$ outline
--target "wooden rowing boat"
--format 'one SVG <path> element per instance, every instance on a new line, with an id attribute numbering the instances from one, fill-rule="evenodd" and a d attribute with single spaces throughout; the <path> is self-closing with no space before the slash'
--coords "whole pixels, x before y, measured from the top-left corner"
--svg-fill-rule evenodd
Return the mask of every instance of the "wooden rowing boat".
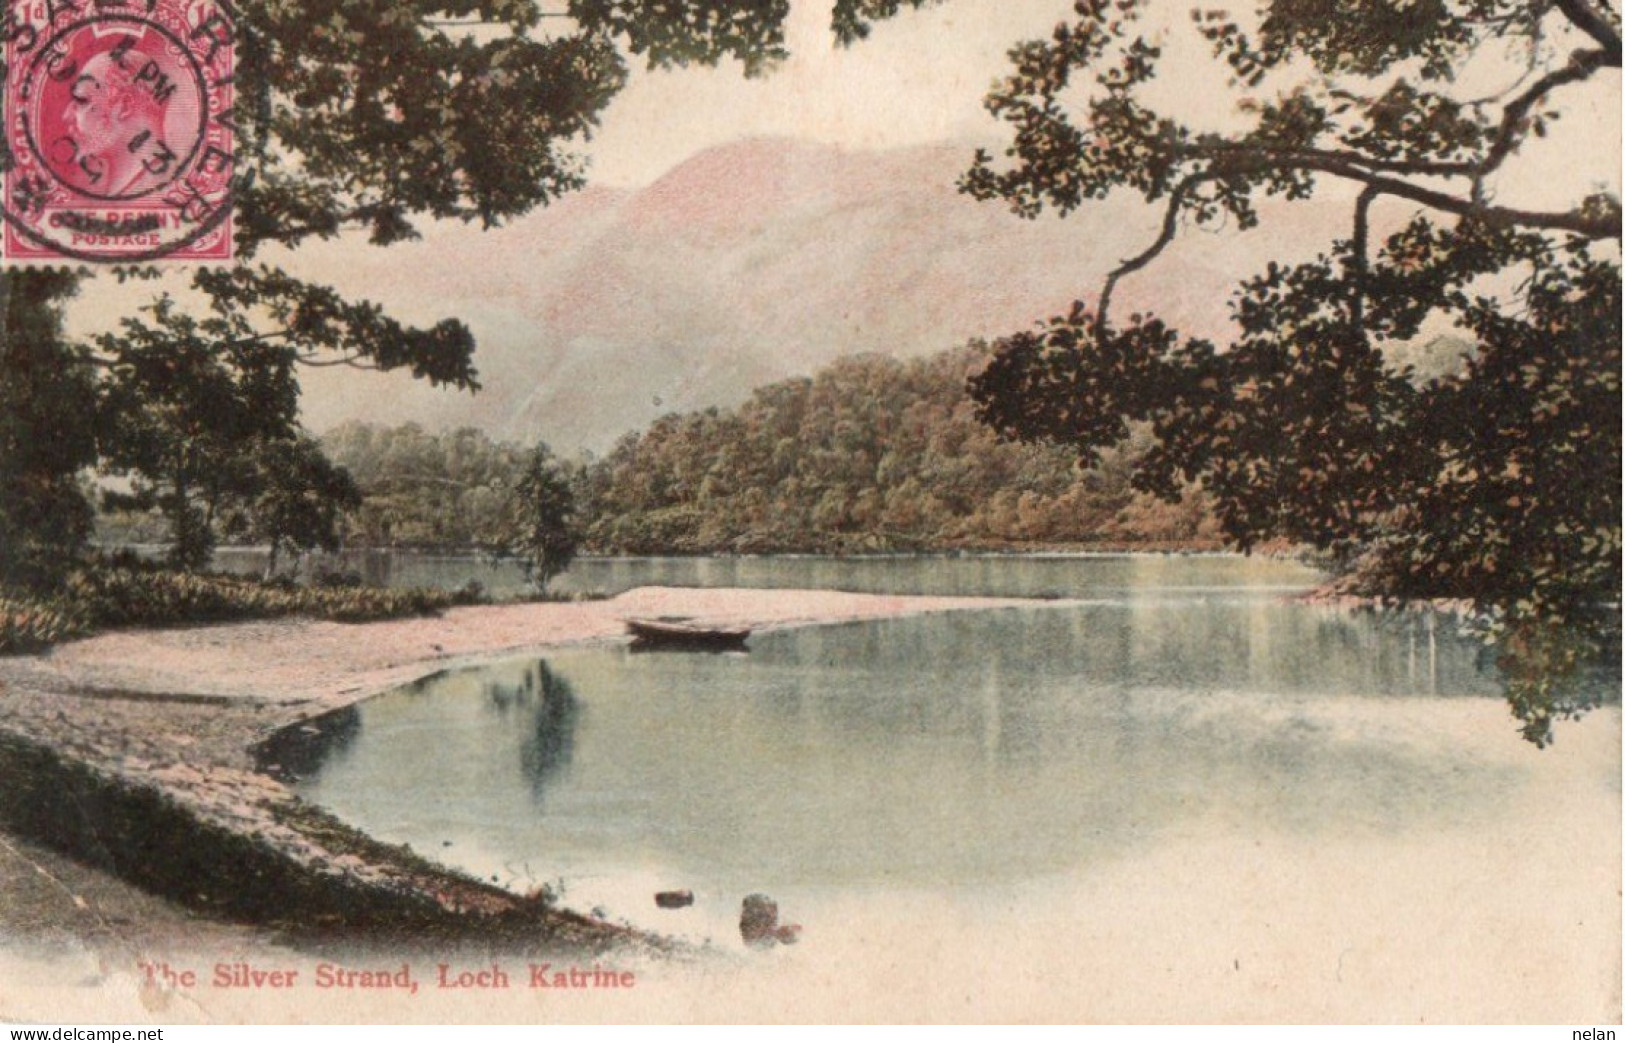
<path id="1" fill-rule="evenodd" d="M 691 617 L 661 617 L 654 619 L 624 619 L 633 640 L 633 648 L 676 648 L 722 650 L 743 648 L 751 632 L 750 628 L 708 626 L 695 622 Z"/>

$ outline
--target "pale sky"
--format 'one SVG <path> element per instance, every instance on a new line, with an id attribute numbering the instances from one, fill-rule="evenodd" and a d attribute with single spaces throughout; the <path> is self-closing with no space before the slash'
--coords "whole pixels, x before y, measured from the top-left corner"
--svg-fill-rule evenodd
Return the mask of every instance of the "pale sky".
<path id="1" fill-rule="evenodd" d="M 998 152 L 1008 143 L 1008 131 L 983 110 L 982 100 L 994 81 L 1008 72 L 1007 50 L 1022 40 L 1048 37 L 1056 23 L 1074 19 L 1071 0 L 950 0 L 922 11 L 906 11 L 875 26 L 872 37 L 849 48 L 836 48 L 829 31 L 828 0 L 793 0 L 788 42 L 793 57 L 762 78 L 745 80 L 738 65 L 651 73 L 637 64 L 626 90 L 610 102 L 600 132 L 585 146 L 589 183 L 627 188 L 647 185 L 692 156 L 716 145 L 752 137 L 796 138 L 858 150 L 952 142 L 967 158 L 976 145 Z M 1548 138 L 1527 143 L 1496 184 L 1497 201 L 1508 205 L 1567 207 L 1588 191 L 1620 191 L 1620 83 L 1618 70 L 1605 70 L 1590 83 L 1561 92 L 1566 114 Z M 1166 49 L 1153 101 L 1171 113 L 1215 130 L 1233 124 L 1236 93 L 1226 87 L 1226 71 L 1188 29 L 1189 0 L 1155 0 L 1145 27 L 1177 26 L 1162 37 Z M 422 286 L 426 273 L 405 290 L 352 275 L 350 260 L 375 252 L 358 233 L 335 243 L 311 244 L 293 256 L 270 250 L 266 259 L 285 264 L 297 274 L 336 285 L 347 295 L 377 299 L 405 321 L 423 323 L 442 319 L 452 302 Z M 101 278 L 70 312 L 71 329 L 78 335 L 105 329 L 162 288 L 179 291 L 190 278 L 180 271 L 155 284 L 119 285 Z M 477 237 L 490 245 L 492 258 L 516 253 L 503 243 L 523 233 L 519 227 L 490 231 L 424 222 L 429 243 Z M 1462 88 L 1489 93 L 1512 86 L 1520 71 L 1494 61 L 1471 72 Z M 1128 208 L 1143 217 L 1144 204 L 1126 195 L 1102 205 Z M 522 280 L 533 270 L 526 263 L 501 277 Z M 1559 54 L 1584 41 L 1558 39 Z M 473 321 L 483 343 L 497 335 Z M 537 244 L 526 242 L 516 255 L 527 257 Z M 1336 197 L 1338 187 L 1328 182 L 1323 194 Z"/>
<path id="2" fill-rule="evenodd" d="M 629 87 L 610 104 L 600 132 L 587 148 L 590 181 L 624 187 L 646 185 L 688 157 L 710 146 L 747 137 L 795 137 L 860 149 L 955 141 L 1001 150 L 1009 135 L 981 106 L 990 85 L 1009 71 L 1007 50 L 1019 41 L 1048 37 L 1056 23 L 1074 20 L 1071 0 L 954 0 L 877 23 L 870 38 L 849 48 L 837 48 L 829 31 L 828 0 L 793 0 L 787 40 L 793 57 L 762 78 L 746 80 L 735 63 L 718 68 L 652 72 L 636 65 Z M 1619 190 L 1619 72 L 1603 71 L 1588 84 L 1562 91 L 1562 103 L 1573 115 L 1555 124 L 1548 140 L 1529 142 L 1509 170 L 1516 192 L 1549 194 L 1553 205 L 1570 205 L 1577 191 Z M 1226 71 L 1189 29 L 1189 0 L 1160 0 L 1141 23 L 1165 45 L 1161 82 L 1147 95 L 1192 124 L 1219 128 L 1232 123 L 1235 94 L 1226 84 Z M 1465 71 L 1463 89 L 1491 94 L 1515 83 L 1522 72 L 1493 58 Z M 1590 43 L 1589 39 L 1555 40 L 1556 54 Z M 1612 134 L 1613 148 L 1598 148 L 1599 125 Z M 1249 11 L 1251 3 L 1221 5 Z"/>
<path id="3" fill-rule="evenodd" d="M 829 28 L 828 3 L 794 0 L 787 36 L 792 57 L 764 77 L 746 80 L 735 63 L 717 68 L 651 72 L 638 66 L 626 91 L 612 102 L 599 135 L 588 149 L 591 180 L 620 187 L 646 184 L 687 157 L 707 147 L 746 137 L 795 137 L 860 149 L 966 140 L 996 142 L 999 126 L 981 107 L 991 82 L 1007 69 L 1006 51 L 1018 40 L 1047 36 L 1056 23 L 1071 17 L 1071 0 L 951 0 L 939 7 L 904 12 L 875 26 L 870 38 L 846 49 L 835 46 Z"/>

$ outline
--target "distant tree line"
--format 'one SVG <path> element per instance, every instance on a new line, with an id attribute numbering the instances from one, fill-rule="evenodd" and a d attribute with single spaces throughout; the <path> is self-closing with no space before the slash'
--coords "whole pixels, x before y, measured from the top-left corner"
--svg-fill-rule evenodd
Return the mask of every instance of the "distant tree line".
<path id="1" fill-rule="evenodd" d="M 818 374 L 765 386 L 737 409 L 711 409 L 661 418 L 646 431 L 627 435 L 605 458 L 551 463 L 540 472 L 560 487 L 540 501 L 572 503 L 572 533 L 589 552 L 636 554 L 864 552 L 1050 546 L 1214 547 L 1217 536 L 1199 490 L 1173 505 L 1134 491 L 1128 483 L 1140 442 L 1108 454 L 1093 468 L 1080 469 L 1066 449 L 1005 443 L 976 420 L 965 377 L 987 363 L 988 348 L 978 344 L 910 362 L 869 355 L 843 359 Z M 435 435 L 413 424 L 390 428 L 352 422 L 329 433 L 322 445 L 364 492 L 360 509 L 351 515 L 349 542 L 378 546 L 483 548 L 501 545 L 514 526 L 505 509 L 534 452 L 467 428 Z"/>
<path id="2" fill-rule="evenodd" d="M 493 440 L 472 428 L 432 435 L 415 424 L 387 427 L 357 423 L 343 425 L 319 441 L 307 436 L 267 439 L 243 431 L 233 440 L 165 429 L 149 414 L 131 410 L 125 423 L 144 437 L 125 439 L 130 447 L 153 447 L 146 457 L 120 456 L 101 475 L 122 481 L 91 496 L 103 508 L 96 520 L 97 538 L 103 545 L 159 544 L 169 564 L 188 571 L 207 568 L 218 543 L 256 544 L 270 547 L 266 576 L 297 574 L 306 553 L 353 546 L 467 549 L 518 564 L 539 588 L 569 565 L 580 540 L 575 505 L 575 473 L 543 444 L 528 447 Z M 221 395 L 231 382 L 219 381 L 213 390 Z M 220 416 L 240 416 L 240 410 L 219 409 Z"/>
<path id="3" fill-rule="evenodd" d="M 333 429 L 323 440 L 323 449 L 356 483 L 364 495 L 348 518 L 347 543 L 376 547 L 452 548 L 482 551 L 494 557 L 516 561 L 539 585 L 566 568 L 575 554 L 581 530 L 576 499 L 579 468 L 558 460 L 544 443 L 531 446 L 495 441 L 478 429 L 464 428 L 435 435 L 412 423 L 391 427 L 355 422 Z"/>
<path id="4" fill-rule="evenodd" d="M 348 518 L 348 543 L 372 546 L 473 548 L 493 545 L 501 540 L 503 504 L 523 468 L 526 450 L 517 444 L 493 441 L 484 432 L 469 428 L 436 434 L 414 423 L 391 427 L 353 421 L 330 431 L 321 439 L 326 453 L 349 473 L 363 491 L 362 503 Z"/>
<path id="5" fill-rule="evenodd" d="M 975 344 L 910 362 L 870 355 L 843 358 L 816 375 L 764 386 L 736 410 L 714 409 L 662 418 L 641 434 L 629 436 L 582 474 L 586 545 L 598 550 L 640 554 L 678 552 L 851 552 L 1064 545 L 1193 545 L 1210 543 L 1214 536 L 1201 495 L 1194 491 L 1178 504 L 1160 503 L 1129 488 L 1133 444 L 1083 471 L 1065 448 L 1011 444 L 977 421 L 965 379 L 987 364 L 988 347 Z"/>

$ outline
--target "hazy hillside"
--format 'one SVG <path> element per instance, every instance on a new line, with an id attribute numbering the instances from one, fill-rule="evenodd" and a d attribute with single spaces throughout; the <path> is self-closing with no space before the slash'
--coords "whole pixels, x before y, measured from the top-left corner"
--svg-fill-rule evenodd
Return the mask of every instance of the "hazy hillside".
<path id="1" fill-rule="evenodd" d="M 403 379 L 317 374 L 306 386 L 310 422 L 318 430 L 358 417 L 420 420 L 432 427 L 475 425 L 503 439 L 545 439 L 561 449 L 606 450 L 618 436 L 672 411 L 735 404 L 764 383 L 811 372 L 842 354 L 869 352 L 904 358 L 942 350 L 972 337 L 1009 332 L 1063 309 L 1079 292 L 1091 293 L 1102 270 L 1144 246 L 1155 229 L 1091 217 L 1027 222 L 958 194 L 953 183 L 967 162 L 968 148 L 946 146 L 869 153 L 777 140 L 757 140 L 702 152 L 641 191 L 590 188 L 503 229 L 484 233 L 462 227 L 433 229 L 425 240 L 363 255 L 305 251 L 301 268 L 382 301 L 414 320 L 462 315 L 480 338 L 478 364 L 486 390 L 474 397 L 430 390 Z M 1154 296 L 1164 315 L 1208 328 L 1223 317 L 1236 250 L 1264 255 L 1259 233 L 1233 239 L 1197 233 L 1171 252 L 1154 277 L 1126 282 L 1119 299 L 1125 309 Z M 1323 245 L 1315 236 L 1292 238 L 1306 253 Z M 1312 214 L 1291 214 L 1299 227 Z"/>

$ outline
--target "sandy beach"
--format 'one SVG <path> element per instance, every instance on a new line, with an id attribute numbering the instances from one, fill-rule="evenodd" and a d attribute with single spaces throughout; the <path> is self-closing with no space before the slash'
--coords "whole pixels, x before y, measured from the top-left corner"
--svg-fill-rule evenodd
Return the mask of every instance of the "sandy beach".
<path id="1" fill-rule="evenodd" d="M 702 624 L 767 629 L 888 618 L 927 612 L 1024 606 L 1034 602 L 1015 599 L 894 596 L 815 590 L 715 589 L 644 587 L 607 600 L 452 608 L 441 615 L 356 625 L 298 620 L 113 632 L 60 646 L 43 655 L 0 658 L 0 684 L 8 690 L 138 699 L 141 695 L 201 697 L 212 704 L 266 707 L 271 725 L 344 706 L 431 672 L 521 651 L 626 639 L 626 618 L 684 615 Z"/>

